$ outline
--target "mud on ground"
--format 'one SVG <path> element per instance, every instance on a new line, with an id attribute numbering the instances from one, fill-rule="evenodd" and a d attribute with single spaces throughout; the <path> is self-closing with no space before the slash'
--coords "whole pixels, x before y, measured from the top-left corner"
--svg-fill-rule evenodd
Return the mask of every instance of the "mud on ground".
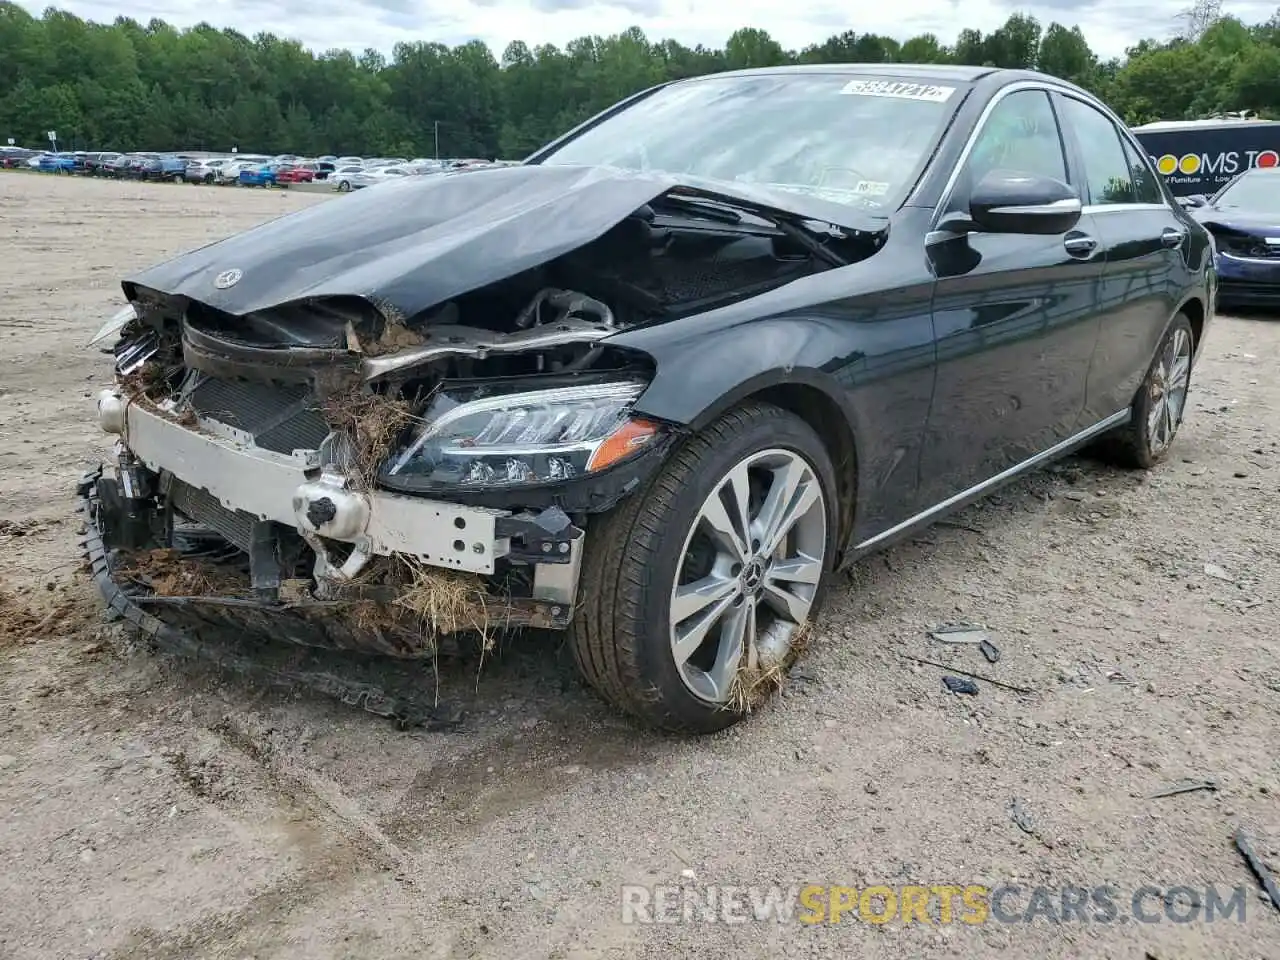
<path id="1" fill-rule="evenodd" d="M 1263 317 L 1217 320 L 1173 461 L 1148 475 L 1118 473 L 1075 458 L 858 567 L 833 598 L 785 695 L 730 733 L 695 743 L 638 732 L 578 685 L 568 653 L 540 636 L 499 645 L 484 665 L 361 667 L 384 682 L 433 689 L 468 712 L 452 732 L 397 731 L 385 721 L 309 694 L 266 688 L 129 646 L 102 619 L 77 564 L 72 484 L 107 447 L 92 421 L 92 395 L 109 368 L 84 342 L 118 299 L 121 273 L 327 197 L 321 195 L 0 174 L 0 575 L 4 582 L 0 658 L 0 950 L 4 958 L 570 958 L 779 956 L 846 957 L 1277 957 L 1280 913 L 1265 906 L 1230 839 L 1238 822 L 1250 827 L 1272 869 L 1280 870 L 1278 596 L 1280 592 L 1280 321 Z M 1246 922 L 908 924 L 623 926 L 621 883 L 887 885 L 1004 882 L 1033 886 L 1114 884 L 1125 898 L 1140 886 L 1249 887 Z M 986 623 L 1003 654 L 998 663 L 926 639 L 927 628 L 956 619 Z M 902 659 L 901 653 L 947 662 L 1036 691 L 1028 697 L 980 682 L 976 698 L 945 692 L 939 670 Z M 1182 778 L 1213 778 L 1220 789 L 1147 799 Z"/>

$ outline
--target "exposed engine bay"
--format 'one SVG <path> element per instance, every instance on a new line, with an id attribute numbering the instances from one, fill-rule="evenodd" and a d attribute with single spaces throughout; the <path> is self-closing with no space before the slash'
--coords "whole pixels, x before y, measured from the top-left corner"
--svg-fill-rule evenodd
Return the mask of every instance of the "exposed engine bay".
<path id="1" fill-rule="evenodd" d="M 794 223 L 738 206 L 667 194 L 643 206 L 601 236 L 552 260 L 407 316 L 377 295 L 309 297 L 242 314 L 228 313 L 193 297 L 126 281 L 130 307 L 113 348 L 118 382 L 99 396 L 100 426 L 118 437 L 115 463 L 84 490 L 115 583 L 131 583 L 130 597 L 165 619 L 195 629 L 215 623 L 266 632 L 305 644 L 416 656 L 432 653 L 436 634 L 527 626 L 564 629 L 572 618 L 589 515 L 609 509 L 643 483 L 678 436 L 679 426 L 632 415 L 631 407 L 653 374 L 648 356 L 610 345 L 610 336 L 629 327 L 687 317 L 748 298 L 874 253 L 882 237 Z M 239 268 L 219 274 L 211 286 L 228 289 L 241 280 Z"/>

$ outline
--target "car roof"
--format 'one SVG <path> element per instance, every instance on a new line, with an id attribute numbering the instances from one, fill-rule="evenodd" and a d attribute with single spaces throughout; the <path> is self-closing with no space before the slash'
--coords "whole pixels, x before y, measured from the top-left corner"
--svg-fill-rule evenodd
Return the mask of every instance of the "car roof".
<path id="1" fill-rule="evenodd" d="M 984 66 L 933 64 L 871 63 L 848 63 L 832 62 L 743 69 L 702 75 L 679 80 L 674 83 L 694 83 L 734 76 L 783 76 L 795 74 L 865 76 L 908 79 L 919 82 L 974 84 L 987 80 L 997 87 L 1019 81 L 1035 81 L 1075 91 L 1086 92 L 1076 85 L 1051 75 L 1030 70 Z"/>
<path id="2" fill-rule="evenodd" d="M 998 68 L 960 65 L 880 63 L 833 63 L 800 64 L 769 67 L 752 68 L 708 74 L 689 78 L 683 82 L 695 82 L 733 76 L 756 76 L 806 74 L 846 74 L 851 76 L 866 75 L 883 77 L 898 76 L 922 80 L 929 80 L 971 83 L 997 72 L 1021 73 L 1026 71 L 1002 71 Z"/>

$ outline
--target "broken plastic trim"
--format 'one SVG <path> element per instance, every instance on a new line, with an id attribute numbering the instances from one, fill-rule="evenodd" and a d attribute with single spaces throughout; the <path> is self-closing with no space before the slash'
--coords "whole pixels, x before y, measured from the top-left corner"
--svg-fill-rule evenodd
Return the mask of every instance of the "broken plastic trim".
<path id="1" fill-rule="evenodd" d="M 93 346 L 103 341 L 109 337 L 118 334 L 129 322 L 137 317 L 137 310 L 131 302 L 108 318 L 88 342 L 86 346 Z"/>
<path id="2" fill-rule="evenodd" d="M 425 344 L 385 356 L 366 358 L 362 368 L 363 379 L 373 381 L 448 356 L 463 356 L 481 359 L 497 354 L 510 354 L 580 343 L 591 343 L 605 338 L 618 331 L 603 321 L 587 321 L 570 318 L 512 333 L 496 333 L 478 328 L 454 325 L 431 326 L 422 331 L 430 340 Z"/>
<path id="3" fill-rule="evenodd" d="M 112 619 L 122 619 L 133 625 L 146 639 L 164 652 L 205 662 L 267 682 L 305 688 L 395 722 L 401 729 L 420 726 L 438 730 L 458 725 L 460 717 L 448 709 L 413 698 L 392 697 L 376 686 L 344 679 L 327 672 L 272 669 L 252 658 L 242 657 L 151 615 L 112 578 L 106 543 L 98 523 L 98 484 L 103 472 L 101 465 L 83 475 L 76 487 L 85 527 L 80 542 L 93 578 Z M 562 630 L 568 626 L 572 604 L 558 605 L 553 601 L 513 600 L 508 602 L 527 609 L 528 618 L 522 623 L 515 607 L 508 607 L 508 618 L 495 618 L 494 625 L 504 628 L 528 626 Z M 570 549 L 565 557 L 540 557 L 539 571 L 554 570 L 564 563 L 570 579 L 577 580 L 577 551 Z M 259 609 L 266 615 L 286 609 L 251 600 L 222 599 L 211 603 Z M 544 528 L 542 544 L 566 541 L 570 530 L 581 536 L 575 527 L 556 530 Z M 186 597 L 154 597 L 147 600 L 172 609 L 197 603 Z M 321 609 L 342 607 L 344 603 L 317 601 L 309 605 Z M 548 527 L 546 518 L 538 526 Z"/>

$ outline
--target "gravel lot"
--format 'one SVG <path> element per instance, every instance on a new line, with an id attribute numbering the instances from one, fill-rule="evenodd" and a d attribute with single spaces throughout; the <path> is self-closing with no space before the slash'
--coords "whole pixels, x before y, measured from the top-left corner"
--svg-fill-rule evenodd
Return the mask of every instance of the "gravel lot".
<path id="1" fill-rule="evenodd" d="M 92 420 L 92 392 L 109 377 L 106 358 L 82 345 L 119 297 L 120 274 L 328 197 L 302 194 L 0 174 L 0 551 L 8 597 L 0 601 L 0 956 L 7 958 L 567 958 L 783 956 L 844 957 L 1280 957 L 1280 911 L 1268 908 L 1231 840 L 1238 823 L 1250 828 L 1272 870 L 1280 871 L 1280 672 L 1277 607 L 1280 590 L 1280 323 L 1265 317 L 1218 318 L 1193 389 L 1193 406 L 1170 463 L 1143 477 L 1073 459 L 856 568 L 829 605 L 813 648 L 782 697 L 732 732 L 694 743 L 634 731 L 578 684 L 567 652 L 540 638 L 510 642 L 485 662 L 442 663 L 439 694 L 468 710 L 458 730 L 399 732 L 383 720 L 306 692 L 280 691 L 130 646 L 103 620 L 77 562 L 74 480 L 108 448 Z M 980 924 L 826 924 L 622 924 L 620 884 L 944 884 L 1115 885 L 1123 911 L 1137 887 L 1249 887 L 1245 921 Z M 925 637 L 929 626 L 958 618 L 987 624 L 1004 656 L 990 665 L 972 647 L 949 649 Z M 901 653 L 939 660 L 1035 690 L 1028 696 L 983 683 L 976 698 L 945 693 L 937 669 L 903 660 Z M 1219 791 L 1147 798 L 1183 778 L 1216 779 Z M 431 671 L 390 664 L 380 674 L 431 689 Z"/>

